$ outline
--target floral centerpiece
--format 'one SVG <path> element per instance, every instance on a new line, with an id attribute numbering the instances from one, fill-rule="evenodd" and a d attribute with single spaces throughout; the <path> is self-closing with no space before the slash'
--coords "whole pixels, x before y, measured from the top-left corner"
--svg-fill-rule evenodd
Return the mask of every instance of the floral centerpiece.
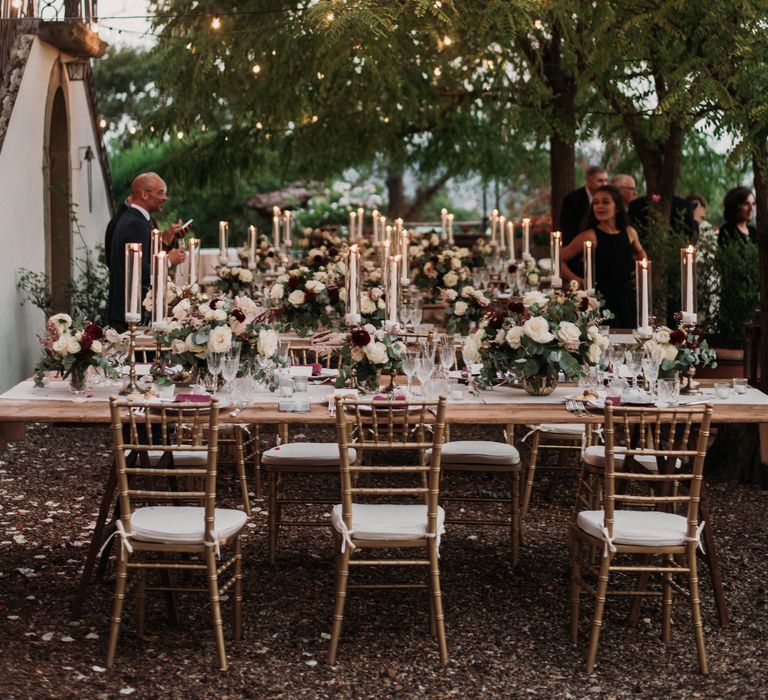
<path id="1" fill-rule="evenodd" d="M 362 318 L 364 324 L 370 324 L 378 328 L 386 317 L 386 305 L 383 288 L 375 286 L 361 291 L 360 306 L 360 311 Z"/>
<path id="2" fill-rule="evenodd" d="M 527 286 L 534 287 L 538 285 L 541 277 L 541 271 L 537 262 L 533 257 L 529 256 L 528 257 L 509 266 L 509 272 L 516 275 L 518 285 L 523 287 Z"/>
<path id="3" fill-rule="evenodd" d="M 246 267 L 240 267 L 224 265 L 219 265 L 217 269 L 218 278 L 217 283 L 217 287 L 220 293 L 229 296 L 237 296 L 242 292 L 250 291 L 254 278 L 253 272 Z"/>
<path id="4" fill-rule="evenodd" d="M 348 340 L 341 346 L 339 375 L 336 381 L 336 387 L 345 387 L 353 379 L 354 387 L 366 391 L 376 391 L 379 387 L 381 373 L 400 370 L 405 348 L 405 344 L 395 336 L 388 333 L 383 329 L 376 329 L 371 323 L 351 329 Z"/>
<path id="5" fill-rule="evenodd" d="M 261 272 L 265 272 L 279 264 L 279 255 L 267 237 L 263 237 L 258 240 L 255 251 L 255 259 L 256 271 Z M 238 249 L 238 257 L 243 268 L 248 268 L 249 260 L 249 248 L 247 244 Z"/>
<path id="6" fill-rule="evenodd" d="M 324 271 L 313 272 L 304 266 L 298 266 L 277 277 L 269 292 L 270 303 L 274 306 L 278 318 L 302 337 L 320 325 L 328 327 L 332 319 L 338 317 L 338 307 L 340 300 L 340 290 L 338 280 Z"/>
<path id="7" fill-rule="evenodd" d="M 555 388 L 560 370 L 571 381 L 582 374 L 584 365 L 598 363 L 609 342 L 599 331 L 598 324 L 607 316 L 598 299 L 570 286 L 566 291 L 550 290 L 547 294 L 536 291 L 528 292 L 522 301 L 510 303 L 507 317 L 497 313 L 489 314 L 481 321 L 480 329 L 465 342 L 465 361 L 470 362 L 478 358 L 483 365 L 479 382 L 482 386 L 491 386 L 507 375 L 512 374 L 520 378 L 526 391 L 533 395 L 546 395 Z"/>
<path id="8" fill-rule="evenodd" d="M 440 289 L 454 289 L 458 290 L 469 280 L 471 273 L 472 257 L 470 251 L 466 248 L 453 247 L 434 250 L 431 244 L 426 247 L 422 246 L 419 255 L 411 254 L 413 283 L 420 289 L 428 294 L 432 299 L 437 300 L 440 294 Z M 439 242 L 439 236 L 433 235 L 435 239 Z"/>
<path id="9" fill-rule="evenodd" d="M 465 285 L 461 288 L 460 292 L 454 289 L 441 289 L 439 299 L 447 304 L 446 315 L 447 319 L 446 325 L 448 333 L 459 333 L 466 336 L 473 324 L 478 324 L 486 313 L 493 310 L 492 302 L 485 294 L 469 285 Z"/>
<path id="10" fill-rule="evenodd" d="M 35 367 L 34 381 L 36 386 L 43 386 L 45 373 L 51 371 L 61 372 L 63 378 L 69 378 L 73 391 L 81 392 L 85 390 L 86 372 L 90 366 L 103 370 L 106 376 L 117 378 L 118 374 L 110 362 L 108 356 L 115 347 L 121 344 L 121 336 L 112 329 L 105 329 L 97 324 L 78 319 L 74 321 L 68 314 L 60 313 L 52 316 L 47 320 L 45 336 L 40 339 L 43 349 L 43 356 Z"/>
<path id="11" fill-rule="evenodd" d="M 683 379 L 683 390 L 691 390 L 693 383 L 692 379 L 697 367 L 717 366 L 715 350 L 710 348 L 700 329 L 680 323 L 677 329 L 673 330 L 665 326 L 659 327 L 655 329 L 651 338 L 643 342 L 643 349 L 649 356 L 660 360 L 659 377 L 669 377 L 678 372 Z"/>

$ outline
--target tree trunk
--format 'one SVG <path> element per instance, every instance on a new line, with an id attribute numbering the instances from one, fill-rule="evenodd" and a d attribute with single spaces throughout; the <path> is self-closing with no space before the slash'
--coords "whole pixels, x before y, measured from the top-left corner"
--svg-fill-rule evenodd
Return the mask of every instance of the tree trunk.
<path id="1" fill-rule="evenodd" d="M 550 138 L 550 172 L 552 227 L 555 228 L 559 227 L 560 213 L 564 197 L 571 191 L 575 189 L 575 146 L 573 140 L 567 140 L 554 132 Z"/>
<path id="2" fill-rule="evenodd" d="M 758 375 L 763 389 L 768 386 L 768 141 L 762 138 L 753 157 L 753 165 L 756 208 L 756 225 L 758 233 L 759 268 L 760 305 L 758 316 L 760 339 L 760 346 Z"/>
<path id="3" fill-rule="evenodd" d="M 387 171 L 386 180 L 385 180 L 388 196 L 388 209 L 387 214 L 390 220 L 404 215 L 406 206 L 403 177 L 403 172 L 401 168 L 397 168 L 390 166 Z"/>
<path id="4" fill-rule="evenodd" d="M 450 174 L 445 174 L 429 185 L 423 185 L 418 187 L 413 201 L 406 208 L 403 218 L 410 221 L 416 221 L 423 218 L 423 210 L 431 201 L 434 197 L 445 185 L 450 178 Z"/>

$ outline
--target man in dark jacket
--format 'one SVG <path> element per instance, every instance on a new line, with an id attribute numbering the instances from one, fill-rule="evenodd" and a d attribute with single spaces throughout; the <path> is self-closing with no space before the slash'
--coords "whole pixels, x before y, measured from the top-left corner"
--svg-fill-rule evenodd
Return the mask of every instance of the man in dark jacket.
<path id="1" fill-rule="evenodd" d="M 151 214 L 162 210 L 164 203 L 167 199 L 166 184 L 156 173 L 146 173 L 136 176 L 131 185 L 131 194 L 108 224 L 105 235 L 105 253 L 110 275 L 108 306 L 109 325 L 120 331 L 125 330 L 125 245 L 129 243 L 140 243 L 142 247 L 142 298 L 149 289 L 151 262 L 151 232 L 157 226 Z M 181 227 L 181 220 L 175 224 L 171 224 L 162 235 L 164 247 L 168 252 L 168 260 L 171 265 L 176 265 L 184 259 L 185 251 L 173 248 L 177 233 Z"/>
<path id="2" fill-rule="evenodd" d="M 697 232 L 697 227 L 693 217 L 692 208 L 689 202 L 679 196 L 673 196 L 669 222 L 672 229 L 681 234 L 690 240 L 695 240 Z M 628 210 L 629 220 L 637 231 L 641 243 L 645 244 L 648 238 L 648 231 L 650 224 L 650 201 L 657 201 L 658 195 L 645 195 L 632 200 Z"/>

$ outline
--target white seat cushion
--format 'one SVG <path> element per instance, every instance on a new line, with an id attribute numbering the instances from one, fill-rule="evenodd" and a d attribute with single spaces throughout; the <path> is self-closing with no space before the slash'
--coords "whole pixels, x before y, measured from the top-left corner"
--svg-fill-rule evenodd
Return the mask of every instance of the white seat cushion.
<path id="1" fill-rule="evenodd" d="M 596 467 L 604 467 L 606 462 L 605 457 L 605 446 L 591 446 L 586 448 L 582 454 L 582 458 L 586 463 Z M 648 471 L 653 472 L 658 472 L 658 465 L 656 455 L 649 455 L 635 454 L 632 459 Z M 615 464 L 622 468 L 624 461 L 624 455 L 618 454 L 627 450 L 622 446 L 615 447 Z M 675 463 L 675 468 L 679 469 L 681 465 L 679 457 Z"/>
<path id="2" fill-rule="evenodd" d="M 207 451 L 197 451 L 173 450 L 173 464 L 176 466 L 193 467 L 205 467 L 207 464 Z M 162 456 L 167 453 L 160 450 L 149 450 L 147 453 L 150 466 L 156 466 Z M 126 457 L 131 452 L 126 449 Z"/>
<path id="3" fill-rule="evenodd" d="M 337 466 L 341 463 L 338 443 L 298 442 L 284 444 L 270 449 L 264 452 L 262 458 L 262 463 L 266 465 L 273 464 L 278 464 L 282 466 Z M 356 460 L 356 452 L 353 448 L 348 450 L 350 462 Z"/>
<path id="4" fill-rule="evenodd" d="M 675 546 L 685 544 L 687 531 L 687 519 L 683 516 L 664 512 L 648 511 L 614 510 L 613 544 L 655 547 Z M 603 539 L 604 511 L 584 511 L 578 514 L 577 524 L 583 531 L 597 538 Z"/>
<path id="5" fill-rule="evenodd" d="M 153 506 L 136 509 L 131 516 L 131 538 L 137 540 L 174 544 L 200 544 L 204 542 L 205 512 L 204 507 L 184 506 Z M 247 515 L 240 510 L 216 508 L 215 513 L 214 531 L 217 538 L 224 539 L 236 533 L 246 525 Z"/>
<path id="6" fill-rule="evenodd" d="M 427 537 L 427 507 L 423 505 L 352 504 L 352 539 L 388 540 L 407 540 Z M 332 508 L 331 521 L 335 529 L 343 534 L 345 530 L 342 513 L 342 504 L 337 504 Z M 437 533 L 441 535 L 444 531 L 445 512 L 442 507 L 438 507 L 437 516 Z"/>
<path id="7" fill-rule="evenodd" d="M 557 439 L 561 434 L 565 439 L 574 440 L 581 438 L 584 434 L 586 430 L 585 424 L 581 424 L 575 423 L 571 424 L 567 423 L 560 424 L 554 423 L 544 423 L 540 424 L 527 426 L 533 430 L 538 430 L 546 433 L 546 438 L 553 439 Z"/>
<path id="8" fill-rule="evenodd" d="M 490 441 L 452 441 L 444 444 L 441 451 L 441 461 L 446 464 L 480 464 L 506 466 L 519 464 L 520 460 L 519 453 L 516 448 L 505 443 Z M 427 457 L 431 456 L 431 449 L 427 449 Z"/>

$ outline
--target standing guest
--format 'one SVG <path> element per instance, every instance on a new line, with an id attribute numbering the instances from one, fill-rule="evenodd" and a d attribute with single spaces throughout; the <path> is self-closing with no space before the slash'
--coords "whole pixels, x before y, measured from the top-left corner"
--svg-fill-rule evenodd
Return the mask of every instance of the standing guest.
<path id="1" fill-rule="evenodd" d="M 629 211 L 630 205 L 636 195 L 636 184 L 634 179 L 632 176 L 624 174 L 617 174 L 611 179 L 610 184 L 614 186 L 619 192 L 621 196 L 625 211 Z"/>
<path id="2" fill-rule="evenodd" d="M 598 188 L 608 183 L 608 174 L 601 166 L 590 165 L 585 172 L 585 185 L 567 194 L 563 201 L 560 213 L 559 228 L 562 234 L 563 245 L 567 246 L 584 228 L 585 219 L 589 213 L 593 195 Z M 573 259 L 572 268 L 575 273 L 581 275 L 583 271 L 583 262 L 580 254 Z"/>
<path id="3" fill-rule="evenodd" d="M 708 235 L 713 229 L 712 224 L 706 220 L 708 205 L 705 198 L 701 195 L 697 194 L 691 194 L 686 197 L 700 240 L 702 235 Z"/>
<path id="4" fill-rule="evenodd" d="M 125 244 L 130 243 L 142 243 L 142 298 L 149 289 L 151 262 L 151 231 L 157 227 L 151 213 L 162 211 L 167 195 L 165 182 L 154 172 L 139 174 L 132 182 L 130 196 L 123 204 L 108 225 L 105 234 L 105 253 L 110 275 L 108 305 L 108 315 L 109 325 L 120 331 L 125 330 Z M 185 254 L 183 250 L 175 249 L 176 235 L 181 227 L 181 220 L 175 224 L 171 224 L 162 235 L 163 244 L 168 253 L 168 260 L 171 265 L 175 265 L 184 260 Z"/>
<path id="5" fill-rule="evenodd" d="M 628 224 L 621 195 L 615 187 L 608 185 L 598 188 L 594 194 L 586 229 L 562 250 L 561 276 L 569 280 L 575 280 L 584 288 L 584 280 L 575 274 L 568 262 L 583 251 L 584 241 L 591 241 L 595 251 L 595 289 L 603 295 L 606 307 L 615 315 L 608 325 L 620 328 L 631 328 L 635 326 L 636 315 L 634 281 L 635 261 L 647 257 L 635 229 Z"/>
<path id="6" fill-rule="evenodd" d="M 757 245 L 757 229 L 750 223 L 753 217 L 755 205 L 755 199 L 751 191 L 745 187 L 737 187 L 728 191 L 724 198 L 723 204 L 724 208 L 723 215 L 725 222 L 719 229 L 718 238 L 718 243 L 721 247 L 734 243 L 745 244 L 751 242 Z"/>
<path id="7" fill-rule="evenodd" d="M 689 202 L 675 194 L 672 198 L 672 203 L 669 222 L 672 229 L 689 239 L 695 239 L 696 227 Z M 657 202 L 660 195 L 645 195 L 632 200 L 628 210 L 628 219 L 637 230 L 642 241 L 646 241 L 649 232 L 650 218 L 650 208 L 648 204 L 652 201 Z"/>
<path id="8" fill-rule="evenodd" d="M 699 267 L 699 272 L 697 280 L 698 290 L 699 310 L 704 312 L 706 318 L 710 320 L 716 318 L 719 308 L 720 292 L 720 274 L 715 262 L 718 245 L 718 232 L 706 218 L 707 210 L 707 203 L 705 198 L 698 194 L 690 194 L 686 198 L 692 209 L 692 215 L 698 228 L 698 232 L 696 256 Z"/>

